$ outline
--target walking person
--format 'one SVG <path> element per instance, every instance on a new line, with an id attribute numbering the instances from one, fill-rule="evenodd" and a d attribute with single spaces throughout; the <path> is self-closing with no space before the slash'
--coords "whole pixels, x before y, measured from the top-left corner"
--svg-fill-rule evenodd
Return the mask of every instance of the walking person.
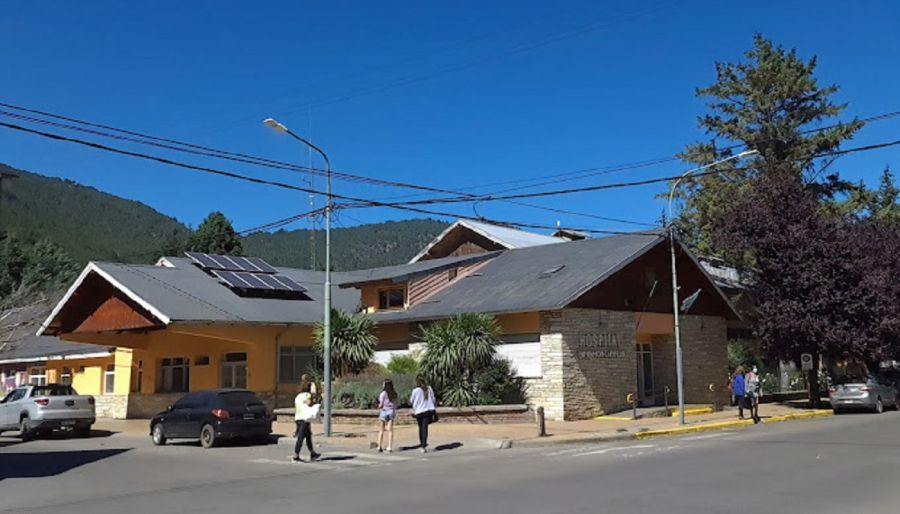
<path id="1" fill-rule="evenodd" d="M 382 444 L 384 433 L 387 432 L 387 453 L 392 453 L 393 431 L 393 426 L 396 415 L 396 406 L 397 394 L 390 379 L 384 379 L 383 390 L 379 395 L 378 399 L 379 409 L 379 423 L 378 446 L 378 453 L 385 451 Z"/>
<path id="2" fill-rule="evenodd" d="M 417 376 L 416 381 L 417 386 L 413 391 L 411 395 L 410 402 L 413 408 L 413 413 L 418 425 L 420 446 L 422 453 L 426 453 L 428 444 L 428 426 L 435 420 L 436 416 L 435 398 L 433 390 L 422 376 Z"/>
<path id="3" fill-rule="evenodd" d="M 299 392 L 295 398 L 295 411 L 296 439 L 294 450 L 293 462 L 301 462 L 300 454 L 304 441 L 309 452 L 311 461 L 317 460 L 321 455 L 316 453 L 313 446 L 312 436 L 311 423 L 318 415 L 318 405 L 314 403 L 314 400 L 310 392 L 311 386 L 309 382 L 302 384 Z"/>
<path id="4" fill-rule="evenodd" d="M 760 383 L 757 366 L 754 366 L 751 371 L 746 374 L 745 381 L 746 395 L 750 411 L 751 417 L 755 423 L 759 423 L 760 419 L 758 414 L 758 410 L 760 391 Z"/>
<path id="5" fill-rule="evenodd" d="M 732 392 L 739 410 L 739 419 L 744 419 L 743 411 L 746 392 L 744 370 L 742 366 L 738 366 L 735 370 L 731 385 Z"/>
<path id="6" fill-rule="evenodd" d="M 308 386 L 311 397 L 313 404 L 319 403 L 318 400 L 318 393 L 316 383 L 311 381 L 309 374 L 302 374 L 299 386 L 297 391 L 304 391 Z M 293 437 L 298 437 L 298 433 L 295 427 L 295 431 Z"/>

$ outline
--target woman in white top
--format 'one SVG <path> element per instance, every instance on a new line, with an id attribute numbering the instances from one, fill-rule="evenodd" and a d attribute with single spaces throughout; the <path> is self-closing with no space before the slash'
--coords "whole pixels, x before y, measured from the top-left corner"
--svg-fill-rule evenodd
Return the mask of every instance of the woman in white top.
<path id="1" fill-rule="evenodd" d="M 304 440 L 310 455 L 311 460 L 316 460 L 321 456 L 314 450 L 311 429 L 311 423 L 316 417 L 318 413 L 318 405 L 314 403 L 314 399 L 310 391 L 310 383 L 306 382 L 301 385 L 299 393 L 295 396 L 295 409 L 296 439 L 292 461 L 297 462 L 301 461 L 299 456 Z"/>
<path id="2" fill-rule="evenodd" d="M 422 376 L 417 376 L 416 381 L 417 386 L 412 392 L 410 400 L 413 410 L 414 416 L 417 421 L 419 432 L 420 449 L 423 453 L 427 452 L 428 426 L 434 419 L 436 413 L 434 392 Z"/>

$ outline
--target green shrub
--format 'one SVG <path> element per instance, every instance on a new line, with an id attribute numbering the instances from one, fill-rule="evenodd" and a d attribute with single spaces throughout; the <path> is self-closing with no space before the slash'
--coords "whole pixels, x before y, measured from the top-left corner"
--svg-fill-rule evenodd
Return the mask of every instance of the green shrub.
<path id="1" fill-rule="evenodd" d="M 526 386 L 523 378 L 516 377 L 511 363 L 507 358 L 497 357 L 492 366 L 482 369 L 474 375 L 477 391 L 477 404 L 482 405 L 511 404 L 519 404 L 526 403 Z"/>
<path id="2" fill-rule="evenodd" d="M 372 360 L 378 341 L 373 332 L 376 324 L 366 313 L 356 313 L 332 310 L 331 315 L 331 357 L 332 371 L 335 377 L 359 374 L 367 368 Z M 324 351 L 324 327 L 320 324 L 314 328 L 314 347 L 321 357 Z"/>
<path id="3" fill-rule="evenodd" d="M 383 376 L 372 374 L 364 374 L 356 376 L 344 377 L 334 383 L 333 390 L 334 408 L 344 408 L 367 409 L 376 408 L 378 403 L 378 397 L 383 389 L 383 382 L 385 378 L 390 378 L 398 395 L 397 408 L 409 408 L 409 398 L 415 385 L 415 375 L 389 375 Z"/>
<path id="4" fill-rule="evenodd" d="M 395 354 L 390 359 L 385 369 L 385 373 L 392 375 L 411 375 L 415 376 L 418 372 L 419 367 L 418 362 L 412 355 L 403 355 Z"/>

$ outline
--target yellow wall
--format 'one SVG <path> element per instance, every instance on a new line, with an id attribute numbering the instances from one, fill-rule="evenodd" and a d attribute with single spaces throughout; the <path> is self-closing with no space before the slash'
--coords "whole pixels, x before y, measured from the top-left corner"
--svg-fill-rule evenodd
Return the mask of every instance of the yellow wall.
<path id="1" fill-rule="evenodd" d="M 501 332 L 506 335 L 523 334 L 532 334 L 540 332 L 540 318 L 538 312 L 530 312 L 526 313 L 518 313 L 501 315 L 495 316 L 501 328 Z"/>
<path id="2" fill-rule="evenodd" d="M 116 394 L 126 394 L 132 389 L 131 380 L 137 385 L 137 370 L 141 369 L 140 392 L 144 394 L 153 394 L 157 391 L 158 371 L 161 359 L 182 357 L 190 359 L 190 376 L 189 389 L 195 391 L 220 387 L 221 364 L 226 353 L 247 353 L 247 387 L 258 392 L 275 392 L 278 388 L 278 346 L 313 346 L 312 327 L 304 326 L 208 325 L 176 325 L 163 330 L 150 331 L 142 333 L 104 334 L 66 334 L 65 339 L 75 341 L 115 346 L 120 349 L 116 356 Z M 198 356 L 209 357 L 209 365 L 196 365 Z M 97 382 L 97 391 L 102 387 L 102 382 Z M 102 369 L 98 368 L 100 380 L 102 380 Z"/>
<path id="3" fill-rule="evenodd" d="M 674 322 L 672 314 L 646 312 L 644 313 L 636 313 L 634 315 L 635 322 L 639 324 L 636 331 L 640 333 L 659 335 L 666 335 L 674 333 Z"/>
<path id="4" fill-rule="evenodd" d="M 59 382 L 63 367 L 70 367 L 72 374 L 72 387 L 80 394 L 97 396 L 103 394 L 103 379 L 106 366 L 115 363 L 115 356 L 86 359 L 56 360 L 47 362 L 48 382 Z M 118 392 L 119 375 L 117 370 L 116 383 Z"/>

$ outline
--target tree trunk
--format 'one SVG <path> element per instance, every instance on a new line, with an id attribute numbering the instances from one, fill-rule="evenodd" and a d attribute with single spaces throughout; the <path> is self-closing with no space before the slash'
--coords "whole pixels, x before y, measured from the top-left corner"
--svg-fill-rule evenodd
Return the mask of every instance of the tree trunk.
<path id="1" fill-rule="evenodd" d="M 808 399 L 810 408 L 815 408 L 818 404 L 820 399 L 818 377 L 818 370 L 814 368 L 813 370 L 807 371 L 808 377 L 807 381 L 808 385 Z"/>

